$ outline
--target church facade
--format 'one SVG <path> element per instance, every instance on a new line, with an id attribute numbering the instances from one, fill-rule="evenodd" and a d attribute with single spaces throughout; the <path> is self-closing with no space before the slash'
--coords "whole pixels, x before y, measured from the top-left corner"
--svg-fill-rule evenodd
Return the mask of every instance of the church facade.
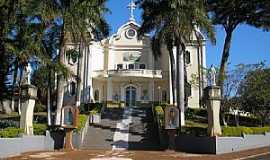
<path id="1" fill-rule="evenodd" d="M 84 47 L 80 71 L 81 87 L 81 103 L 102 103 L 110 107 L 150 106 L 153 102 L 172 104 L 173 99 L 172 95 L 173 89 L 171 86 L 170 71 L 170 65 L 169 52 L 163 46 L 162 53 L 159 57 L 155 57 L 151 47 L 151 38 L 147 34 L 138 40 L 138 30 L 140 26 L 132 16 L 129 21 L 120 27 L 116 33 L 100 42 L 92 42 Z M 206 67 L 205 54 L 205 44 L 199 45 L 196 40 L 195 42 L 187 45 L 187 51 L 185 55 L 186 77 L 186 94 L 187 106 L 193 108 L 198 108 L 203 86 L 199 84 L 199 85 L 192 83 L 195 77 L 200 77 L 199 81 L 202 82 L 204 77 L 200 71 L 200 67 Z M 64 102 L 75 99 L 76 78 L 72 78 L 66 83 Z M 66 57 L 66 63 L 76 76 L 78 69 L 78 61 L 73 61 Z M 67 48 L 72 48 L 75 44 L 67 44 Z"/>

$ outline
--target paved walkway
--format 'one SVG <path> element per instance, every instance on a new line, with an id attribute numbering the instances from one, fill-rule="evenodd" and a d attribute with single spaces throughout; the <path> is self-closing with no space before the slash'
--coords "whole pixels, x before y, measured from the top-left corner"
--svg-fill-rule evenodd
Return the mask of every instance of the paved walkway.
<path id="1" fill-rule="evenodd" d="M 221 155 L 206 155 L 190 154 L 178 152 L 166 151 L 123 151 L 101 150 L 82 150 L 70 152 L 52 152 L 32 153 L 28 153 L 18 157 L 10 158 L 6 160 L 66 160 L 254 160 L 270 160 L 270 147 L 267 148 L 263 148 L 234 153 Z M 257 154 L 259 156 L 253 156 Z M 267 153 L 269 154 L 262 154 Z"/>

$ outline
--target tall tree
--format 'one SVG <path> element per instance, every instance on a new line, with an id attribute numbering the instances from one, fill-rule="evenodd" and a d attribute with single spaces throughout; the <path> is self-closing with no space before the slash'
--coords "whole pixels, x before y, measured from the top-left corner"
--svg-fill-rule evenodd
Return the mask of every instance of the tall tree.
<path id="1" fill-rule="evenodd" d="M 212 20 L 213 19 L 214 24 L 223 26 L 224 30 L 225 30 L 226 34 L 220 67 L 218 82 L 218 85 L 223 86 L 225 77 L 225 74 L 228 62 L 228 59 L 230 55 L 230 51 L 233 34 L 234 30 L 241 24 L 246 24 L 260 28 L 269 29 L 270 25 L 270 6 L 268 0 L 235 0 L 208 0 L 208 6 Z"/>
<path id="2" fill-rule="evenodd" d="M 210 21 L 207 16 L 205 4 L 204 0 L 195 0 L 193 1 L 187 0 L 139 0 L 140 5 L 143 10 L 143 17 L 142 15 L 143 22 L 140 33 L 145 33 L 153 31 L 157 37 L 161 37 L 161 39 L 166 39 L 171 41 L 170 44 L 171 46 L 175 46 L 176 50 L 176 78 L 177 100 L 177 104 L 181 114 L 180 122 L 181 126 L 185 124 L 184 119 L 185 101 L 184 66 L 184 53 L 186 49 L 186 44 L 194 39 L 193 33 L 196 32 L 197 27 L 204 32 L 213 40 L 214 36 L 213 28 Z"/>
<path id="3" fill-rule="evenodd" d="M 252 113 L 259 117 L 261 121 L 261 125 L 264 126 L 267 119 L 270 115 L 270 84 L 269 86 L 270 80 L 270 69 L 265 67 L 261 68 L 259 68 L 253 71 L 250 71 L 246 76 L 242 82 L 240 87 L 239 90 L 242 99 L 244 100 L 243 107 L 244 110 Z"/>
<path id="4" fill-rule="evenodd" d="M 77 42 L 81 40 L 84 42 L 87 42 L 87 37 L 91 37 L 90 39 L 96 38 L 100 38 L 108 35 L 108 26 L 104 18 L 104 14 L 109 10 L 105 6 L 106 0 L 72 0 L 61 0 L 57 1 L 38 1 L 36 4 L 40 15 L 45 22 L 48 21 L 53 20 L 57 18 L 61 22 L 61 26 L 59 40 L 59 53 L 58 58 L 60 63 L 65 64 L 65 45 L 67 40 L 71 40 L 73 42 Z M 64 78 L 62 74 L 58 73 L 58 78 L 57 85 L 58 89 L 57 100 L 57 104 L 55 125 L 60 125 L 61 109 L 63 104 L 64 88 L 65 82 Z"/>
<path id="5" fill-rule="evenodd" d="M 7 91 L 2 89 L 6 87 L 5 83 L 8 77 L 7 75 L 13 72 L 13 90 L 16 83 L 17 75 L 19 69 L 22 72 L 21 75 L 23 74 L 23 70 L 30 60 L 36 57 L 43 57 L 42 52 L 43 48 L 41 44 L 41 39 L 43 32 L 43 26 L 38 23 L 34 23 L 34 16 L 30 14 L 33 8 L 29 7 L 29 4 L 31 4 L 31 0 L 20 0 L 22 1 L 15 0 L 11 1 L 7 0 L 8 1 L 1 1 L 0 6 L 1 10 L 0 12 L 1 16 L 0 43 L 0 52 L 1 56 L 0 71 L 0 79 L 1 91 L 0 99 L 6 98 L 5 95 L 7 95 Z M 11 77 L 7 80 L 10 81 Z"/>

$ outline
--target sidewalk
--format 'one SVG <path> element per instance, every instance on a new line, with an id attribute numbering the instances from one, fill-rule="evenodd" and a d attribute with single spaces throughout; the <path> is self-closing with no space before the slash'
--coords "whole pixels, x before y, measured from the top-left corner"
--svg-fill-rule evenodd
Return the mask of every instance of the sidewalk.
<path id="1" fill-rule="evenodd" d="M 70 152 L 50 152 L 32 153 L 28 153 L 18 157 L 9 158 L 8 160 L 23 160 L 27 159 L 32 160 L 51 160 L 55 159 L 60 160 L 243 160 L 247 158 L 255 159 L 250 155 L 260 155 L 263 153 L 270 153 L 270 147 L 262 148 L 258 149 L 239 152 L 235 153 L 220 155 L 209 155 L 191 154 L 178 152 L 168 151 L 115 151 L 109 150 L 111 151 L 99 150 L 81 150 Z M 265 160 L 270 159 L 269 154 L 263 157 L 267 159 Z"/>

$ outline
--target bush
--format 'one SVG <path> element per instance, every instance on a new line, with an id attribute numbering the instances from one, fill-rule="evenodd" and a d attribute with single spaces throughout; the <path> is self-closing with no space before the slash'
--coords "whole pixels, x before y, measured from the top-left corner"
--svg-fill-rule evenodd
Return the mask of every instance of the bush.
<path id="1" fill-rule="evenodd" d="M 157 121 L 158 121 L 161 126 L 159 127 L 164 127 L 165 119 L 165 114 L 163 109 L 162 106 L 156 106 L 154 110 L 155 110 L 155 116 L 157 117 L 155 117 Z"/>
<path id="2" fill-rule="evenodd" d="M 197 116 L 203 117 L 207 118 L 208 114 L 206 109 L 197 109 L 189 108 L 187 109 L 185 115 L 186 113 L 186 118 L 189 119 L 194 119 L 196 115 Z"/>
<path id="3" fill-rule="evenodd" d="M 84 127 L 87 120 L 87 115 L 81 114 L 79 116 L 79 124 L 78 128 L 73 131 L 77 133 L 78 132 Z"/>
<path id="4" fill-rule="evenodd" d="M 164 110 L 165 108 L 168 104 L 166 103 L 161 103 L 160 105 L 160 102 L 154 102 L 154 106 L 161 106 Z"/>
<path id="5" fill-rule="evenodd" d="M 260 126 L 261 124 L 261 122 L 259 118 L 252 116 L 239 116 L 239 125 L 244 126 L 251 126 L 249 127 L 256 126 Z M 229 114 L 224 115 L 226 116 L 227 121 L 228 125 L 237 125 L 235 124 L 234 115 L 230 114 Z"/>
<path id="6" fill-rule="evenodd" d="M 89 113 L 91 114 L 95 114 L 100 113 L 102 108 L 102 104 L 100 103 L 95 103 L 93 108 L 91 109 Z"/>
<path id="7" fill-rule="evenodd" d="M 262 134 L 266 132 L 270 132 L 270 127 L 245 127 L 241 126 L 239 127 L 224 127 L 223 130 L 223 134 L 221 135 L 226 136 L 242 136 L 244 134 Z"/>
<path id="8" fill-rule="evenodd" d="M 18 137 L 22 132 L 23 134 L 23 129 L 19 128 L 10 127 L 0 130 L 0 138 L 13 138 Z"/>
<path id="9" fill-rule="evenodd" d="M 178 130 L 179 132 L 179 134 L 185 134 L 197 136 L 206 136 L 207 134 L 207 128 L 196 126 L 186 126 L 181 129 L 183 130 Z"/>
<path id="10" fill-rule="evenodd" d="M 33 126 L 34 131 L 34 135 L 45 135 L 46 133 L 46 131 L 48 128 L 47 124 L 34 123 Z"/>
<path id="11" fill-rule="evenodd" d="M 0 123 L 0 129 L 4 129 L 10 127 L 14 128 L 18 128 L 19 127 L 19 123 L 17 121 L 11 120 L 1 120 Z"/>
<path id="12" fill-rule="evenodd" d="M 34 110 L 34 112 L 45 112 L 46 111 L 46 107 L 39 102 L 38 101 L 35 105 Z"/>

